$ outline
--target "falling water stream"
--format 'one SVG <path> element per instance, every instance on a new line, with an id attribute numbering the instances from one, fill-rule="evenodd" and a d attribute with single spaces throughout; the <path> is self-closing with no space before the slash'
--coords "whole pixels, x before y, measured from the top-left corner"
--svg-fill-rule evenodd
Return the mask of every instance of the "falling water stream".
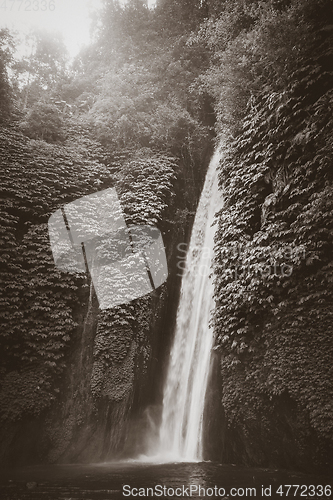
<path id="1" fill-rule="evenodd" d="M 203 418 L 205 398 L 210 368 L 211 351 L 213 343 L 213 331 L 209 326 L 210 316 L 213 305 L 213 284 L 211 274 L 211 261 L 213 253 L 215 225 L 212 225 L 216 211 L 221 207 L 221 195 L 218 189 L 217 168 L 221 155 L 219 147 L 211 159 L 193 226 L 190 243 L 185 261 L 181 262 L 179 266 L 184 269 L 175 333 L 164 390 L 162 420 L 160 431 L 159 455 L 171 460 L 186 461 L 200 461 L 203 457 Z"/>

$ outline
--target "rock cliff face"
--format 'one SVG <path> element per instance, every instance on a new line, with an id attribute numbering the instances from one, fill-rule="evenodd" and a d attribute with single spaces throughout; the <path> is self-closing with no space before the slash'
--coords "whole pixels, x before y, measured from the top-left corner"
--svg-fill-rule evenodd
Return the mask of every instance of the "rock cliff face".
<path id="1" fill-rule="evenodd" d="M 221 167 L 221 184 L 225 198 L 225 208 L 221 213 L 218 235 L 216 269 L 217 274 L 215 323 L 218 335 L 216 348 L 220 354 L 221 376 L 221 397 L 227 421 L 226 439 L 222 458 L 226 461 L 291 468 L 299 467 L 330 471 L 333 463 L 333 386 L 332 356 L 333 352 L 332 317 L 332 232 L 332 120 L 332 25 L 321 29 L 317 26 L 309 33 L 306 49 L 280 92 L 272 92 L 268 85 L 252 102 L 237 133 L 229 142 L 229 148 Z"/>
<path id="2" fill-rule="evenodd" d="M 196 179 L 187 179 L 186 172 L 188 165 L 176 164 L 174 159 L 161 155 L 152 158 L 149 152 L 124 152 L 112 158 L 96 143 L 85 138 L 81 147 L 77 145 L 75 150 L 69 145 L 51 145 L 41 141 L 32 141 L 11 129 L 2 128 L 1 133 L 2 161 L 6 168 L 3 203 L 2 277 L 4 284 L 2 319 L 5 333 L 1 336 L 2 382 L 0 394 L 2 419 L 1 434 L 1 461 L 11 464 L 47 461 L 52 462 L 97 461 L 133 454 L 144 449 L 145 438 L 154 423 L 144 409 L 160 400 L 164 372 L 178 299 L 180 280 L 177 267 L 177 244 L 188 240 L 202 181 L 211 151 L 209 145 L 197 170 Z M 98 182 L 99 189 L 115 185 L 122 200 L 128 222 L 147 223 L 152 212 L 163 235 L 168 261 L 169 275 L 166 283 L 149 295 L 110 310 L 100 311 L 93 285 L 86 275 L 63 273 L 55 268 L 50 251 L 46 224 L 50 214 L 63 204 L 95 191 Z M 136 206 L 136 193 L 140 193 L 140 212 Z M 153 419 L 158 422 L 158 408 Z M 158 196 L 154 186 L 159 186 Z"/>

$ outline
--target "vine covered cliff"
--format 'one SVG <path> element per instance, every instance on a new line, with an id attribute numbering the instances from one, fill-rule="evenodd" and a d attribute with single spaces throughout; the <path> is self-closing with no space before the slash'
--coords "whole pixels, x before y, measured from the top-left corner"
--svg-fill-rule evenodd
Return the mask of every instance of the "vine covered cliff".
<path id="1" fill-rule="evenodd" d="M 229 113 L 227 150 L 221 164 L 220 179 L 225 205 L 219 216 L 219 226 L 216 242 L 215 270 L 216 274 L 214 323 L 216 331 L 216 348 L 220 354 L 222 389 L 222 403 L 228 427 L 223 450 L 229 460 L 284 467 L 304 466 L 330 469 L 333 456 L 333 397 L 332 272 L 332 83 L 332 7 L 329 2 L 314 2 L 290 2 L 288 8 L 274 9 L 262 5 L 256 12 L 246 8 L 237 16 L 248 16 L 250 26 L 227 43 L 214 69 L 214 82 L 211 73 L 205 77 L 216 93 L 226 75 L 216 73 L 224 64 L 230 77 L 243 85 L 237 92 L 227 84 L 219 101 L 221 129 L 225 124 Z M 209 27 L 210 40 L 231 26 L 222 18 Z M 230 106 L 223 107 L 225 93 Z"/>

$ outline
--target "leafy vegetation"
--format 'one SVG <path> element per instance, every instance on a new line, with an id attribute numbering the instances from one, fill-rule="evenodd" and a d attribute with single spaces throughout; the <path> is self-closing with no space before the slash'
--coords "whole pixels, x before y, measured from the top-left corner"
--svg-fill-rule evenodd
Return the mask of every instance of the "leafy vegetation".
<path id="1" fill-rule="evenodd" d="M 225 92 L 228 113 L 237 120 L 226 120 L 226 114 L 219 113 L 220 127 L 232 132 L 221 166 L 220 178 L 225 204 L 220 214 L 216 245 L 216 306 L 214 321 L 217 336 L 216 347 L 220 350 L 223 387 L 222 401 L 231 429 L 238 433 L 261 434 L 258 444 L 248 444 L 250 459 L 261 463 L 268 458 L 271 462 L 286 465 L 288 458 L 275 456 L 274 449 L 284 434 L 283 426 L 289 427 L 294 434 L 299 461 L 306 463 L 310 446 L 332 447 L 333 429 L 332 383 L 333 375 L 330 359 L 333 353 L 332 336 L 332 170 L 332 70 L 331 49 L 332 37 L 327 14 L 328 3 L 304 1 L 281 11 L 266 5 L 256 21 L 227 43 L 215 66 L 203 79 L 216 91 L 215 74 L 238 74 L 240 64 L 242 77 L 234 77 L 242 85 L 244 100 L 235 103 L 232 98 L 235 89 L 227 87 L 216 109 L 222 109 Z M 234 27 L 224 19 L 210 28 L 209 41 L 218 34 L 224 39 Z M 294 444 L 290 444 L 285 456 L 296 454 Z M 304 442 L 305 429 L 315 437 Z M 295 404 L 292 416 L 288 418 L 288 407 Z M 307 424 L 298 424 L 305 414 L 308 419 Z M 277 442 L 268 446 L 264 444 L 272 441 L 275 432 Z M 320 460 L 328 461 L 330 451 Z"/>

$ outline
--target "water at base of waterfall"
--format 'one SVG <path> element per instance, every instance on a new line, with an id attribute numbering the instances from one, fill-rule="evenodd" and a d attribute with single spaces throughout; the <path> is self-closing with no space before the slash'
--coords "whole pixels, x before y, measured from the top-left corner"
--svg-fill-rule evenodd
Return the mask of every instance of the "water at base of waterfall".
<path id="1" fill-rule="evenodd" d="M 190 463 L 149 464 L 143 463 L 123 462 L 82 465 L 57 465 L 24 467 L 13 470 L 1 470 L 0 475 L 0 500 L 70 500 L 114 500 L 138 497 L 154 497 L 173 499 L 183 499 L 187 498 L 204 499 L 211 498 L 220 500 L 245 497 L 280 499 L 285 496 L 277 492 L 280 485 L 304 485 L 302 491 L 306 493 L 302 498 L 323 499 L 329 496 L 313 494 L 313 491 L 320 493 L 320 484 L 324 487 L 333 483 L 328 477 L 275 470 L 239 467 L 228 465 L 222 465 L 208 462 Z M 286 493 L 287 489 L 283 487 L 282 491 Z M 263 496 L 262 489 L 267 493 Z M 314 486 L 315 490 L 309 486 Z"/>

